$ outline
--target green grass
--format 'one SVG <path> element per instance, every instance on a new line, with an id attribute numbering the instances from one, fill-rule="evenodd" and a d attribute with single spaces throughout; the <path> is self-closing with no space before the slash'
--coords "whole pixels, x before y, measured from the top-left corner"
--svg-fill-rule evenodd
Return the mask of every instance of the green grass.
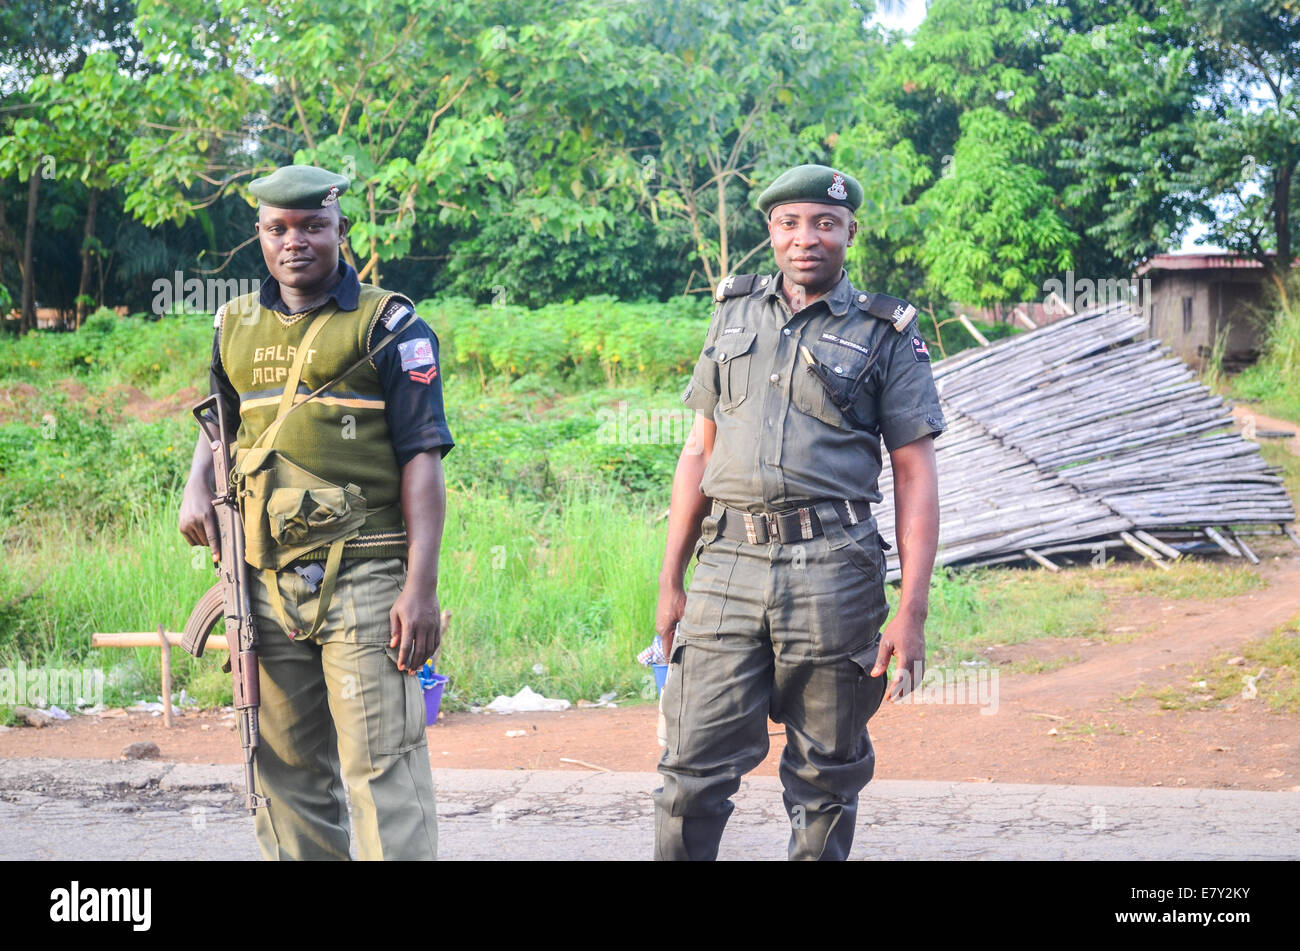
<path id="1" fill-rule="evenodd" d="M 1260 702 L 1273 712 L 1300 714 L 1300 633 L 1296 619 L 1261 640 L 1252 641 L 1235 651 L 1218 655 L 1208 663 L 1200 665 L 1183 683 L 1156 688 L 1144 686 L 1122 699 L 1129 701 L 1141 698 L 1155 699 L 1161 709 L 1177 711 L 1218 709 L 1231 706 L 1239 709 L 1245 703 Z M 1242 657 L 1240 664 L 1228 664 L 1228 659 Z"/>
<path id="2" fill-rule="evenodd" d="M 959 572 L 938 568 L 931 582 L 930 609 L 926 627 L 927 643 L 934 663 L 953 663 L 978 657 L 980 648 L 991 645 L 1019 643 L 1045 637 L 1069 637 L 1099 635 L 1106 630 L 1104 598 L 1087 569 L 1066 570 L 1056 574 L 1012 568 L 988 568 Z M 888 589 L 892 606 L 897 604 L 897 590 Z"/>
<path id="3" fill-rule="evenodd" d="M 680 408 L 680 392 L 705 330 L 700 306 L 658 309 L 601 300 L 504 317 L 496 310 L 422 301 L 422 311 L 443 337 L 444 395 L 457 448 L 446 460 L 449 500 L 439 597 L 454 616 L 440 666 L 452 679 L 445 705 L 457 710 L 524 687 L 575 701 L 616 690 L 622 699 L 654 697 L 648 674 L 633 658 L 651 639 L 667 497 L 682 433 L 610 431 L 613 419 Z M 192 385 L 204 389 L 211 325 L 202 318 L 121 321 L 100 314 L 80 334 L 42 335 L 0 342 L 0 387 L 32 386 L 0 426 L 0 664 L 99 667 L 108 672 L 105 701 L 116 704 L 158 696 L 158 650 L 91 650 L 92 631 L 181 630 L 190 608 L 214 579 L 204 552 L 192 552 L 176 530 L 177 497 L 196 436 L 186 413 L 154 424 L 117 420 L 91 406 L 110 386 L 127 382 L 158 398 Z M 1126 594 L 1171 598 L 1212 597 L 1258 589 L 1263 583 L 1248 567 L 1222 569 L 1188 559 L 1165 574 L 1145 565 L 1043 571 L 1006 568 L 935 572 L 927 637 L 936 664 L 974 658 L 983 647 L 1053 637 L 1100 637 L 1112 626 L 1107 599 Z M 198 662 L 175 651 L 175 685 L 208 706 L 228 702 L 230 687 L 215 655 Z M 68 379 L 86 387 L 92 399 L 73 402 L 56 385 Z M 1289 487 L 1300 475 L 1293 458 L 1275 460 L 1287 469 Z M 635 347 L 624 336 L 654 326 Z M 498 337 L 493 330 L 508 324 L 517 329 Z"/>
<path id="4" fill-rule="evenodd" d="M 648 671 L 635 663 L 635 656 L 654 636 L 655 582 L 666 529 L 653 512 L 612 495 L 572 496 L 554 504 L 534 503 L 454 490 L 450 491 L 439 590 L 442 605 L 454 613 L 440 666 L 452 679 L 447 698 L 450 709 L 485 703 L 498 693 L 513 693 L 526 683 L 543 694 L 592 699 L 612 689 L 624 698 L 642 697 Z M 97 666 L 107 671 L 106 703 L 156 697 L 161 676 L 158 650 L 91 649 L 92 632 L 181 630 L 191 608 L 214 579 L 203 550 L 192 550 L 176 530 L 176 500 L 173 496 L 113 535 L 87 535 L 74 526 L 47 520 L 22 543 L 6 546 L 0 568 L 0 666 Z M 179 651 L 174 653 L 174 684 L 207 705 L 229 702 L 229 685 L 214 654 L 198 662 Z"/>
<path id="5" fill-rule="evenodd" d="M 1186 556 L 1171 565 L 1167 572 L 1145 563 L 1135 564 L 1113 565 L 1099 572 L 1097 582 L 1105 593 L 1146 595 L 1170 599 L 1210 599 L 1233 596 L 1265 588 L 1268 584 L 1253 567 L 1216 564 Z"/>
<path id="6" fill-rule="evenodd" d="M 1266 463 L 1280 470 L 1284 485 L 1294 505 L 1300 498 L 1300 456 L 1290 450 L 1287 446 L 1275 441 L 1264 440 L 1259 447 Z"/>
<path id="7" fill-rule="evenodd" d="M 1027 659 L 999 667 L 999 670 L 1010 673 L 1028 673 L 1033 674 L 1051 672 L 1082 660 L 1078 655 L 1068 655 L 1048 660 L 1040 659 Z"/>

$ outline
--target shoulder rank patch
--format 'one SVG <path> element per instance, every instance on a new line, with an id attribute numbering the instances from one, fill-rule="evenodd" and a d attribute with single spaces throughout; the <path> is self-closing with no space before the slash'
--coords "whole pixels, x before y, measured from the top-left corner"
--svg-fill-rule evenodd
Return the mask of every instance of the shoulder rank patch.
<path id="1" fill-rule="evenodd" d="M 434 364 L 432 341 L 427 338 L 420 338 L 413 340 L 398 343 L 398 347 L 401 359 L 401 369 L 405 371 Z"/>
<path id="2" fill-rule="evenodd" d="M 715 299 L 720 302 L 728 298 L 738 297 L 748 295 L 753 289 L 757 275 L 752 274 L 745 274 L 741 275 L 731 275 L 721 281 L 715 293 Z"/>
<path id="3" fill-rule="evenodd" d="M 914 354 L 914 357 L 917 362 L 930 362 L 930 354 L 927 346 L 923 338 L 914 334 L 911 338 L 911 343 Z"/>
<path id="4" fill-rule="evenodd" d="M 873 316 L 890 322 L 895 331 L 902 332 L 917 312 L 915 306 L 903 300 L 882 294 L 877 293 L 868 296 L 870 301 L 866 303 L 865 310 Z"/>

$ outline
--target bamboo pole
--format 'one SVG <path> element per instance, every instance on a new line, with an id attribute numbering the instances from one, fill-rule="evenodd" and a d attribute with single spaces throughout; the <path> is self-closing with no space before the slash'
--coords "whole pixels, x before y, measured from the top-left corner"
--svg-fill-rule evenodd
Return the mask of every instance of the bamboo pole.
<path id="1" fill-rule="evenodd" d="M 1127 532 L 1121 532 L 1120 537 L 1131 547 L 1153 563 L 1158 567 L 1165 571 L 1169 571 L 1169 565 L 1162 560 L 1158 552 L 1141 542 L 1131 534 Z"/>
<path id="2" fill-rule="evenodd" d="M 1233 530 L 1228 528 L 1227 533 L 1233 543 L 1242 553 L 1250 563 L 1256 565 L 1260 563 L 1260 559 L 1238 535 Z"/>
<path id="3" fill-rule="evenodd" d="M 128 632 L 124 633 L 92 633 L 92 647 L 101 648 L 129 648 L 158 646 L 159 637 L 157 632 Z M 225 635 L 209 635 L 206 644 L 206 650 L 229 650 Z M 184 635 L 174 632 L 164 632 L 169 646 L 180 646 Z"/>
<path id="4" fill-rule="evenodd" d="M 977 342 L 981 347 L 987 347 L 991 344 L 980 332 L 969 319 L 965 314 L 959 314 L 958 320 Z"/>
<path id="5" fill-rule="evenodd" d="M 1206 535 L 1228 554 L 1234 557 L 1243 557 L 1241 552 L 1211 526 L 1206 526 L 1202 529 Z"/>
<path id="6" fill-rule="evenodd" d="M 1042 555 L 1031 548 L 1025 548 L 1023 554 L 1040 565 L 1053 572 L 1057 572 L 1060 570 L 1058 566 Z"/>
<path id="7" fill-rule="evenodd" d="M 171 701 L 171 647 L 164 626 L 160 624 L 157 633 L 157 640 L 160 645 L 161 654 L 162 688 L 162 694 L 161 698 L 163 709 L 165 727 L 169 729 L 173 726 L 173 711 Z"/>
<path id="8" fill-rule="evenodd" d="M 1133 533 L 1135 537 L 1173 561 L 1177 561 L 1182 557 L 1183 553 L 1150 534 L 1139 529 L 1135 529 Z"/>

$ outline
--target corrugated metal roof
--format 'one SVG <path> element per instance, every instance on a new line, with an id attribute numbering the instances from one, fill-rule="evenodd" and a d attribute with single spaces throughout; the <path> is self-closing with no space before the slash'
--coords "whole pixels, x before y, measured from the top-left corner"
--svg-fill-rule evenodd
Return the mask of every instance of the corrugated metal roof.
<path id="1" fill-rule="evenodd" d="M 1139 266 L 1136 272 L 1138 276 L 1157 270 L 1199 270 L 1222 269 L 1259 269 L 1263 265 L 1256 259 L 1230 253 L 1170 253 L 1156 255 Z"/>

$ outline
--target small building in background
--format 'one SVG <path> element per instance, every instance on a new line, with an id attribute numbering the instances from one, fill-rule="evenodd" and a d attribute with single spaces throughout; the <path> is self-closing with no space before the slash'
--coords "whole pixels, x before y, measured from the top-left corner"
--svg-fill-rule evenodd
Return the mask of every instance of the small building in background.
<path id="1" fill-rule="evenodd" d="M 1263 348 L 1268 292 L 1264 267 L 1255 259 L 1225 252 L 1157 254 L 1138 268 L 1135 276 L 1144 280 L 1143 307 L 1150 335 L 1163 341 L 1174 353 L 1193 366 L 1203 367 L 1212 353 L 1219 332 L 1228 329 L 1223 362 L 1226 368 L 1237 369 L 1255 361 Z"/>

